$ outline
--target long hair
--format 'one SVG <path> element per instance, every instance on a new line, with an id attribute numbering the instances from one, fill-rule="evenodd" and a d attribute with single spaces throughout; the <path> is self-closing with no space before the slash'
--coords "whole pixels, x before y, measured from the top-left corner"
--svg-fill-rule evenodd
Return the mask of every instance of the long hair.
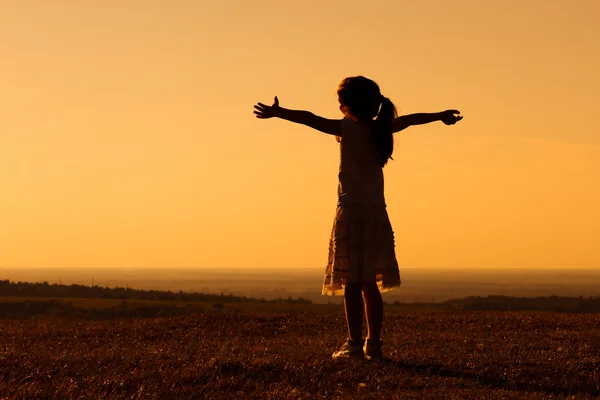
<path id="1" fill-rule="evenodd" d="M 388 160 L 392 158 L 393 149 L 394 145 L 392 127 L 392 122 L 397 115 L 396 109 L 393 103 L 387 98 L 381 95 L 379 87 L 374 81 L 362 76 L 345 78 L 339 85 L 337 93 L 341 103 L 347 107 L 349 112 L 361 122 L 370 124 L 372 128 L 372 135 L 379 159 L 381 167 L 385 166 Z"/>

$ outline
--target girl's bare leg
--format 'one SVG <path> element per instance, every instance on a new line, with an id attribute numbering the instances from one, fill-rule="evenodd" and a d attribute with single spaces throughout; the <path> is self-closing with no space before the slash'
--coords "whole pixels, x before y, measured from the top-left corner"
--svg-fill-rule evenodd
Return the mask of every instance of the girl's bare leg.
<path id="1" fill-rule="evenodd" d="M 383 320 L 383 303 L 381 294 L 377 285 L 374 281 L 367 283 L 363 283 L 362 287 L 364 294 L 366 306 L 366 315 L 368 330 L 368 339 L 376 341 L 380 340 Z"/>
<path id="2" fill-rule="evenodd" d="M 363 341 L 362 334 L 362 329 L 364 305 L 363 301 L 361 283 L 351 283 L 345 285 L 344 298 L 345 311 L 350 340 L 355 344 L 357 344 Z"/>

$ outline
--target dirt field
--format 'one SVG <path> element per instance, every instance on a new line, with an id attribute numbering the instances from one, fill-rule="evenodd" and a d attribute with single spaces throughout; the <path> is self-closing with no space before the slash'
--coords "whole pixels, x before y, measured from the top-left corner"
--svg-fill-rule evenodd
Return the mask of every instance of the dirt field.
<path id="1" fill-rule="evenodd" d="M 330 355 L 344 342 L 346 334 L 343 316 L 340 312 L 238 312 L 214 311 L 176 317 L 139 319 L 89 320 L 42 318 L 18 320 L 0 319 L 0 398 L 146 399 L 295 398 L 316 399 L 320 398 L 499 399 L 597 398 L 600 394 L 600 315 L 579 314 L 474 312 L 422 312 L 388 315 L 384 328 L 386 360 L 376 362 L 332 360 Z"/>

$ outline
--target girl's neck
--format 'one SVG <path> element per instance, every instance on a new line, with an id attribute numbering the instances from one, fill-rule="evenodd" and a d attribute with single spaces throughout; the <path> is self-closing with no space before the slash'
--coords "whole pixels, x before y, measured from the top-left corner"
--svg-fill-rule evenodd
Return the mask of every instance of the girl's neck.
<path id="1" fill-rule="evenodd" d="M 366 124 L 368 124 L 373 121 L 366 120 L 364 120 L 357 117 L 349 113 L 346 113 L 345 116 L 351 119 L 356 122 Z"/>
<path id="2" fill-rule="evenodd" d="M 353 115 L 349 113 L 344 113 L 344 116 L 351 119 L 356 122 L 360 121 L 358 119 L 358 118 Z"/>

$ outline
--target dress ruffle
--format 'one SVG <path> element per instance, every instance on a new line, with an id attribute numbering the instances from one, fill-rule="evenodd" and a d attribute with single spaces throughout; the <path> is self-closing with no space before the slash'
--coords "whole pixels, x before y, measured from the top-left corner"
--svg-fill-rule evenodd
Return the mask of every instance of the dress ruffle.
<path id="1" fill-rule="evenodd" d="M 328 262 L 326 269 L 322 292 L 323 295 L 336 295 L 344 293 L 344 288 L 347 283 L 360 282 L 376 282 L 383 293 L 401 285 L 399 269 L 395 253 L 395 243 L 393 231 L 385 205 L 369 205 L 357 204 L 351 205 L 338 206 L 330 239 Z"/>

